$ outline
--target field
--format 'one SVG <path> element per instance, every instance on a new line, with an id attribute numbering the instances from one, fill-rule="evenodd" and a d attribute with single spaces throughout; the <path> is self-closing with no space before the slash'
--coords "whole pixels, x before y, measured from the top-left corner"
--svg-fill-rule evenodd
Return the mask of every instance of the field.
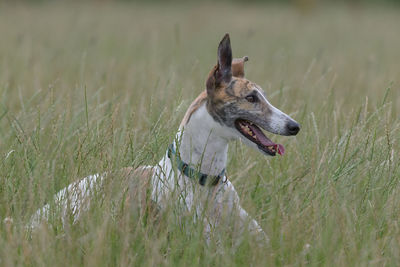
<path id="1" fill-rule="evenodd" d="M 400 89 L 400 58 L 399 9 L 388 7 L 323 6 L 304 13 L 290 6 L 213 4 L 178 6 L 115 4 L 100 3 L 96 5 L 58 4 L 0 6 L 0 266 L 110 266 L 123 265 L 150 266 L 162 264 L 168 266 L 240 265 L 265 266 L 319 265 L 356 266 L 397 266 L 400 262 Z M 90 174 L 116 170 L 122 167 L 157 163 L 173 138 L 181 119 L 190 103 L 205 87 L 205 78 L 216 61 L 216 47 L 225 32 L 230 32 L 234 57 L 249 56 L 246 72 L 248 78 L 263 87 L 270 102 L 301 123 L 302 129 L 296 137 L 269 136 L 275 141 L 286 145 L 286 155 L 269 159 L 237 142 L 230 145 L 228 175 L 240 194 L 242 205 L 260 222 L 270 239 L 269 247 L 258 247 L 245 235 L 240 246 L 232 246 L 228 240 L 219 245 L 205 245 L 200 223 L 192 223 L 190 214 L 166 213 L 157 224 L 147 223 L 123 211 L 122 204 L 111 196 L 123 190 L 125 182 L 115 177 L 105 190 L 106 200 L 94 202 L 90 211 L 76 224 L 63 228 L 59 218 L 54 218 L 32 235 L 26 232 L 25 225 L 34 211 L 52 198 L 53 194 L 68 184 Z M 12 223 L 2 221 L 7 217 L 12 218 Z"/>

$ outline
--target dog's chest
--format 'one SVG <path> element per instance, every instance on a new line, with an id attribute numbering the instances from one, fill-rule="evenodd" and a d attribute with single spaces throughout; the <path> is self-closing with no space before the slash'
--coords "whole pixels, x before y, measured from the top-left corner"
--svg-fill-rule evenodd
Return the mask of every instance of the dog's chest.
<path id="1" fill-rule="evenodd" d="M 179 203 L 181 207 L 190 211 L 195 209 L 196 213 L 201 213 L 206 206 L 214 213 L 219 213 L 223 210 L 228 211 L 232 210 L 235 205 L 239 203 L 239 199 L 238 195 L 230 181 L 223 177 L 217 185 L 213 186 L 202 186 L 196 181 L 181 174 L 179 170 L 174 169 L 169 158 L 166 155 L 159 163 L 152 178 L 152 200 L 156 202 L 160 207 L 161 209 L 165 209 L 172 200 L 174 200 L 174 204 Z"/>

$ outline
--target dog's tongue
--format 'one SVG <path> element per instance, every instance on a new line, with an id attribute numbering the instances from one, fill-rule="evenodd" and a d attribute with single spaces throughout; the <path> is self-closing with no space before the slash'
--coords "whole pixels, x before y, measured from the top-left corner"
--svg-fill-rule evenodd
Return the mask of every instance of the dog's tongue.
<path id="1" fill-rule="evenodd" d="M 285 152 L 284 146 L 280 144 L 276 144 L 273 142 L 267 137 L 265 135 L 260 128 L 259 128 L 253 124 L 254 125 L 249 125 L 254 134 L 258 137 L 257 138 L 261 143 L 264 147 L 272 146 L 274 147 L 276 152 L 280 155 L 283 155 Z"/>
<path id="2" fill-rule="evenodd" d="M 282 156 L 285 152 L 284 146 L 281 144 L 277 144 L 276 143 L 275 148 L 278 154 Z"/>

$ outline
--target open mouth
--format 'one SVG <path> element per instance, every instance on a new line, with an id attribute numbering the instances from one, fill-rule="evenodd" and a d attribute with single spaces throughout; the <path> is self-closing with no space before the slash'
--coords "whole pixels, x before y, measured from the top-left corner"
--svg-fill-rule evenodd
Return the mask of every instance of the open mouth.
<path id="1" fill-rule="evenodd" d="M 238 131 L 245 137 L 257 145 L 259 149 L 272 156 L 275 156 L 277 152 L 280 156 L 284 154 L 284 146 L 280 144 L 276 144 L 269 139 L 258 126 L 251 122 L 246 120 L 240 119 L 235 120 L 235 125 Z"/>

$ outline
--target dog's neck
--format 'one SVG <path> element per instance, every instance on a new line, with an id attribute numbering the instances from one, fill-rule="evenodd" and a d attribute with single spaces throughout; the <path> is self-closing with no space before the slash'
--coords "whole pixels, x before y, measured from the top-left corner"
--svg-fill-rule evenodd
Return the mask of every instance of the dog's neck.
<path id="1" fill-rule="evenodd" d="M 215 122 L 207 110 L 205 102 L 199 108 L 192 113 L 189 122 L 181 127 L 179 137 L 181 137 L 178 143 L 181 159 L 186 163 L 191 164 L 194 166 L 200 166 L 200 171 L 205 174 L 215 176 L 221 173 L 222 169 L 226 169 L 229 137 L 230 134 L 228 129 Z"/>

